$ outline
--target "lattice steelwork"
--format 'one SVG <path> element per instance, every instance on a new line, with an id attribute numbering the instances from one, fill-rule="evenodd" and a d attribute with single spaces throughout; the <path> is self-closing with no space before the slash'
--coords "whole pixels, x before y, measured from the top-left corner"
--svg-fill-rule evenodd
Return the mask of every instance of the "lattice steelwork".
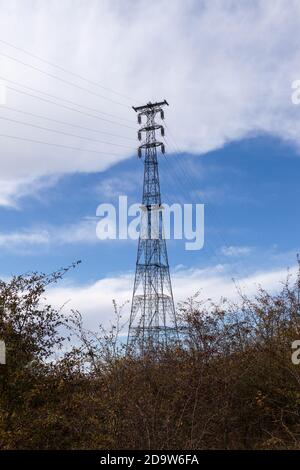
<path id="1" fill-rule="evenodd" d="M 157 130 L 164 137 L 164 127 L 155 121 L 156 114 L 164 119 L 163 107 L 169 103 L 165 102 L 148 103 L 146 106 L 132 107 L 138 114 L 138 121 L 141 126 L 138 132 L 138 137 L 141 143 L 138 149 L 138 154 L 140 158 L 144 155 L 144 174 L 141 225 L 138 247 L 137 260 L 127 344 L 128 350 L 140 354 L 157 347 L 167 347 L 179 338 L 170 277 L 166 243 L 163 233 L 163 220 L 157 154 L 157 149 L 161 149 L 162 153 L 166 152 L 164 144 L 156 139 Z"/>

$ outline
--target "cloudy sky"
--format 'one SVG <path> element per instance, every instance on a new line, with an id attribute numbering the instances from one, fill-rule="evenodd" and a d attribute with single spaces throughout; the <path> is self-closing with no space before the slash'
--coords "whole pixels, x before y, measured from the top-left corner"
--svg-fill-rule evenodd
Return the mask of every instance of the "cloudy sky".
<path id="1" fill-rule="evenodd" d="M 96 209 L 100 203 L 117 201 L 118 195 L 127 195 L 130 202 L 140 202 L 143 164 L 136 157 L 136 116 L 130 106 L 166 98 L 170 105 L 166 110 L 167 155 L 159 159 L 163 201 L 205 203 L 205 245 L 202 251 L 186 252 L 183 241 L 171 240 L 168 245 L 175 299 L 180 300 L 200 289 L 204 297 L 234 296 L 233 277 L 250 292 L 258 282 L 274 290 L 285 275 L 287 265 L 294 269 L 299 243 L 299 218 L 298 214 L 300 155 L 300 107 L 291 103 L 292 82 L 300 78 L 300 4 L 298 0 L 210 1 L 76 0 L 0 0 L 0 86 L 7 91 L 0 107 L 0 273 L 3 278 L 33 270 L 50 271 L 79 259 L 83 262 L 60 286 L 48 294 L 57 305 L 69 300 L 68 305 L 81 310 L 89 326 L 109 322 L 112 312 L 111 299 L 130 300 L 136 254 L 136 241 L 99 241 L 96 236 Z"/>

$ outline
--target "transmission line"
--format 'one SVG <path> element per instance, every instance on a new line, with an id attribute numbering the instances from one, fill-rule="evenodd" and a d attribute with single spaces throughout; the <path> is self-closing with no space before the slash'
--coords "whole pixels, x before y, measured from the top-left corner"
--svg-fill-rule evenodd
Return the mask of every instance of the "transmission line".
<path id="1" fill-rule="evenodd" d="M 136 141 L 136 139 L 127 136 L 115 134 L 97 129 L 87 127 L 71 123 L 66 121 L 54 119 L 55 118 L 50 118 L 47 116 L 42 115 L 30 112 L 12 107 L 4 105 L 1 105 L 1 108 L 4 108 L 9 110 L 15 112 L 46 120 L 60 124 L 66 125 L 72 127 L 81 129 L 86 130 L 92 132 L 108 135 L 110 136 L 119 138 L 132 141 Z"/>
<path id="2" fill-rule="evenodd" d="M 44 102 L 53 104 L 53 105 L 81 114 L 103 121 L 116 125 L 130 129 L 133 129 L 133 127 L 104 118 L 73 108 L 69 106 L 54 102 L 55 101 L 51 100 L 26 92 L 22 90 L 19 90 L 13 87 L 7 86 L 7 89 L 13 90 L 14 91 L 37 99 Z"/>
<path id="3" fill-rule="evenodd" d="M 9 55 L 2 52 L 0 52 L 0 55 L 11 60 L 16 62 L 24 66 L 28 67 L 45 75 L 55 79 L 70 86 L 83 90 L 91 94 L 100 98 L 127 108 L 130 108 L 130 106 L 126 104 L 122 103 L 110 98 L 103 95 L 98 94 L 87 88 L 76 84 L 51 73 L 45 71 L 31 64 L 29 64 Z"/>
<path id="4" fill-rule="evenodd" d="M 43 91 L 23 84 L 0 76 L 0 80 L 7 81 L 5 82 L 11 83 L 20 87 L 23 88 L 33 91 L 54 99 L 86 109 L 92 111 L 111 117 L 131 123 L 132 123 L 132 120 L 131 120 L 117 116 L 113 114 L 98 110 L 97 108 L 93 108 L 82 104 L 77 103 L 71 100 L 66 99 L 49 93 Z"/>
<path id="5" fill-rule="evenodd" d="M 1 43 L 34 58 L 63 72 L 78 78 L 104 90 L 120 96 L 133 103 L 134 98 L 127 96 L 116 91 L 110 88 L 104 86 L 98 83 L 79 74 L 69 70 L 59 65 L 45 59 L 24 49 L 12 44 L 7 41 L 0 39 Z"/>
<path id="6" fill-rule="evenodd" d="M 181 152 L 180 152 L 175 140 L 175 138 L 172 134 L 168 126 L 166 124 L 166 127 L 171 138 L 173 142 L 172 146 L 175 150 L 175 155 L 178 156 L 178 161 L 179 159 L 179 153 L 177 152 L 183 153 Z M 216 230 L 216 235 L 222 245 L 227 246 L 231 245 L 225 239 L 222 234 L 217 231 Z M 187 173 L 184 167 L 180 164 L 181 168 L 181 170 L 189 186 L 193 184 L 192 180 Z M 220 219 L 217 215 L 217 214 L 210 205 L 210 211 L 213 216 L 216 220 L 217 224 L 221 225 Z M 246 267 L 245 262 L 244 264 L 240 257 L 237 261 L 237 262 L 240 268 L 244 268 L 245 271 Z M 231 265 L 237 276 L 241 278 L 240 273 L 235 265 Z M 180 182 L 182 182 L 182 179 L 179 179 Z M 209 243 L 207 240 L 205 244 Z M 217 258 L 216 255 L 215 258 Z M 191 196 L 190 192 L 189 193 Z"/>
<path id="7" fill-rule="evenodd" d="M 8 118 L 0 116 L 0 119 L 10 122 L 18 124 L 20 124 L 46 131 L 51 132 L 57 133 L 63 135 L 73 137 L 80 139 L 103 144 L 114 146 L 121 147 L 133 150 L 132 147 L 127 146 L 120 144 L 103 141 L 100 140 L 77 135 L 58 130 L 45 127 L 26 122 Z"/>
<path id="8" fill-rule="evenodd" d="M 61 148 L 74 150 L 78 151 L 91 153 L 98 154 L 108 155 L 121 157 L 123 155 L 110 152 L 109 153 L 107 152 L 95 150 L 86 149 L 62 144 L 57 144 L 55 143 L 42 141 L 24 137 L 16 136 L 5 134 L 0 134 L 0 137 L 2 137 L 11 139 L 24 141 L 34 143 L 50 146 L 59 147 Z"/>

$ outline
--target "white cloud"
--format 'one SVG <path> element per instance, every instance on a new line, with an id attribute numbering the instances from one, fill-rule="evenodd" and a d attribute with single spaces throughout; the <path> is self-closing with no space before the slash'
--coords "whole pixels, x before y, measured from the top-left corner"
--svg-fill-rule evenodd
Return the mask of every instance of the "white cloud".
<path id="1" fill-rule="evenodd" d="M 107 328 L 114 319 L 112 300 L 115 299 L 120 305 L 127 301 L 131 301 L 133 282 L 133 273 L 125 273 L 115 277 L 101 279 L 94 283 L 86 285 L 68 285 L 49 289 L 47 297 L 52 304 L 60 307 L 67 302 L 66 309 L 77 309 L 82 313 L 86 327 L 96 328 L 99 323 Z M 232 280 L 225 266 L 219 265 L 204 269 L 179 269 L 172 275 L 175 302 L 184 300 L 201 290 L 201 298 L 205 299 L 210 298 L 217 302 L 222 296 L 233 300 L 237 299 L 236 286 Z M 287 274 L 287 269 L 280 269 L 255 272 L 239 279 L 238 284 L 244 291 L 251 296 L 256 292 L 257 286 L 261 285 L 268 290 L 273 292 L 281 288 L 281 281 L 285 281 Z M 123 310 L 124 320 L 128 319 L 131 303 L 127 303 Z M 297 266 L 293 266 L 290 270 L 291 274 L 295 276 L 297 271 Z"/>
<path id="2" fill-rule="evenodd" d="M 66 225 L 59 230 L 52 228 L 52 231 L 56 233 L 56 236 L 54 236 L 53 243 L 57 242 L 61 244 L 74 243 L 78 243 L 82 242 L 87 243 L 92 243 L 97 241 L 96 232 L 96 225 L 97 221 L 95 217 L 91 217 L 82 220 L 77 224 Z"/>
<path id="3" fill-rule="evenodd" d="M 221 248 L 221 252 L 224 256 L 228 257 L 245 256 L 249 255 L 253 250 L 253 247 L 245 246 L 225 246 Z"/>
<path id="4" fill-rule="evenodd" d="M 121 195 L 127 195 L 131 193 L 136 189 L 137 185 L 138 177 L 136 173 L 122 172 L 121 176 L 116 176 L 103 179 L 95 188 L 97 193 L 103 197 L 110 198 L 115 197 Z"/>
<path id="5" fill-rule="evenodd" d="M 58 227 L 53 226 L 34 228 L 36 229 L 26 229 L 18 231 L 8 232 L 0 232 L 0 247 L 12 250 L 23 250 L 31 247 L 44 246 L 52 244 L 61 245 L 75 243 L 92 243 L 97 242 L 96 231 L 97 219 L 92 217 L 81 220 L 76 224 L 71 224 Z"/>
<path id="6" fill-rule="evenodd" d="M 300 108 L 291 103 L 291 82 L 300 77 L 300 52 L 298 44 L 298 34 L 300 26 L 300 4 L 298 0 L 257 1 L 249 2 L 210 0 L 171 1 L 163 0 L 130 2 L 105 0 L 84 2 L 72 0 L 46 2 L 13 0 L 9 2 L 0 0 L 0 23 L 1 37 L 42 57 L 124 94 L 137 96 L 136 101 L 130 101 L 80 80 L 0 43 L 0 51 L 114 100 L 131 104 L 166 97 L 170 103 L 166 115 L 179 147 L 187 152 L 202 153 L 222 146 L 227 142 L 257 133 L 269 133 L 290 141 L 299 147 Z M 82 130 L 78 134 L 119 144 L 128 144 L 130 149 L 95 143 L 44 131 L 1 120 L 1 133 L 104 152 L 104 154 L 82 152 L 47 146 L 0 137 L 1 147 L 1 169 L 0 204 L 7 205 L 22 191 L 25 184 L 42 176 L 79 172 L 92 172 L 104 170 L 118 161 L 133 155 L 135 143 Z M 0 76 L 26 85 L 133 121 L 132 127 L 136 127 L 132 110 L 65 84 L 0 55 Z M 134 129 L 114 125 L 37 100 L 7 88 L 7 105 L 27 111 L 129 137 L 135 137 Z M 2 108 L 0 115 L 77 134 L 73 128 L 22 115 Z M 24 91 L 20 86 L 8 85 Z"/>
<path id="7" fill-rule="evenodd" d="M 130 299 L 132 294 L 133 276 L 128 274 L 125 274 L 115 278 L 106 278 L 99 280 L 92 284 L 86 285 L 70 285 L 62 287 L 55 287 L 48 290 L 47 299 L 55 306 L 60 307 L 66 303 L 66 309 L 72 309 L 79 310 L 83 316 L 86 327 L 95 328 L 100 324 L 108 327 L 114 320 L 114 315 L 112 302 L 114 298 L 120 305 Z M 128 304 L 124 311 L 124 315 L 128 315 Z"/>
<path id="8" fill-rule="evenodd" d="M 0 233 L 0 247 L 15 247 L 21 245 L 41 245 L 48 244 L 50 241 L 49 233 L 46 231 L 38 231 L 30 232 L 25 231 L 21 232 L 15 232 L 4 234 L 6 233 Z"/>
<path id="9" fill-rule="evenodd" d="M 40 192 L 43 190 L 55 185 L 59 178 L 53 175 L 50 177 L 37 177 L 35 178 L 27 177 L 12 179 L 13 178 L 5 179 L 0 177 L 0 206 L 7 206 L 12 207 L 16 209 L 19 208 L 19 199 L 28 196 L 38 198 L 40 197 Z"/>

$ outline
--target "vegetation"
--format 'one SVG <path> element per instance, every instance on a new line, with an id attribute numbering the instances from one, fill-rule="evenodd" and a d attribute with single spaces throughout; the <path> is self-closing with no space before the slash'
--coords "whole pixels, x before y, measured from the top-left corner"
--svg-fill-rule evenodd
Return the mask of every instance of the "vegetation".
<path id="1" fill-rule="evenodd" d="M 180 320 L 185 332 L 185 347 L 164 351 L 158 351 L 143 358 L 126 357 L 116 339 L 118 327 L 107 333 L 101 330 L 96 333 L 85 331 L 79 312 L 72 312 L 68 315 L 45 304 L 44 295 L 47 286 L 60 280 L 67 268 L 49 276 L 37 273 L 16 277 L 8 282 L 0 282 L 0 337 L 5 340 L 7 348 L 7 366 L 0 366 L 0 449 L 267 449 L 300 449 L 300 366 L 293 365 L 291 343 L 299 338 L 300 320 L 299 298 L 300 284 L 300 271 L 295 285 L 288 277 L 280 293 L 272 295 L 260 288 L 255 297 L 250 299 L 239 291 L 239 302 L 234 304 L 224 299 L 217 305 L 199 300 L 197 295 L 179 306 Z"/>

